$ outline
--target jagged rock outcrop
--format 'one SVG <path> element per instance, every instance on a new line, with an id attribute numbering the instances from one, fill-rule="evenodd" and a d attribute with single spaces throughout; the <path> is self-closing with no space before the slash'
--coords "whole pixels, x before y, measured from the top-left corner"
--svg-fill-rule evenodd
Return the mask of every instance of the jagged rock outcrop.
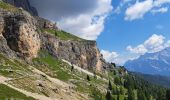
<path id="1" fill-rule="evenodd" d="M 69 40 L 71 39 L 65 40 L 61 39 L 53 34 L 49 33 L 45 31 L 40 31 L 43 29 L 50 29 L 59 31 L 61 30 L 57 30 L 56 24 L 42 18 L 36 17 L 31 16 L 30 14 L 25 11 L 21 10 L 20 12 L 10 12 L 2 10 L 3 11 L 0 10 L 0 26 L 1 42 L 2 40 L 0 47 L 1 47 L 0 51 L 1 53 L 5 53 L 6 55 L 15 57 L 16 56 L 23 59 L 23 58 L 30 61 L 38 56 L 38 52 L 42 50 L 46 50 L 47 51 L 52 55 L 60 59 L 64 59 L 85 69 L 101 71 L 104 71 L 110 65 L 105 62 L 96 45 L 96 41 L 89 41 L 85 40 L 81 41 Z"/>
<path id="2" fill-rule="evenodd" d="M 17 54 L 17 56 L 28 59 L 31 59 L 37 56 L 37 54 L 40 48 L 40 40 L 38 32 L 37 34 L 37 29 L 35 25 L 36 24 L 36 20 L 28 13 L 24 11 L 23 11 L 19 13 L 5 13 L 1 14 L 0 19 L 1 17 L 1 22 L 0 29 L 1 37 L 2 37 L 6 40 L 7 44 L 8 47 Z"/>
<path id="3" fill-rule="evenodd" d="M 12 51 L 7 44 L 7 42 L 2 33 L 3 33 L 5 25 L 3 15 L 5 13 L 1 8 L 0 11 L 0 52 L 11 58 L 14 57 L 16 57 L 15 52 Z"/>
<path id="4" fill-rule="evenodd" d="M 36 27 L 37 25 L 39 29 L 45 29 L 43 28 L 48 29 L 54 29 L 58 30 L 60 28 L 57 27 L 57 23 L 52 22 L 46 19 L 36 16 L 35 17 L 37 21 L 37 23 Z"/>
<path id="5" fill-rule="evenodd" d="M 29 12 L 33 15 L 38 16 L 38 12 L 37 12 L 36 8 L 32 7 L 29 2 L 28 0 L 1 0 L 12 5 L 16 6 L 17 7 L 21 7 L 25 10 Z"/>
<path id="6" fill-rule="evenodd" d="M 8 47 L 6 39 L 4 38 L 2 34 L 2 28 L 3 30 L 2 26 L 3 27 L 1 22 L 0 22 L 0 52 L 7 55 L 7 56 L 11 58 L 11 57 L 15 57 L 16 56 L 14 52 Z M 1 19 L 0 19 L 0 21 L 3 21 Z"/>
<path id="7" fill-rule="evenodd" d="M 107 67 L 105 66 L 108 66 L 104 60 L 97 47 L 95 41 L 73 41 L 67 40 L 69 41 L 62 40 L 54 36 L 47 33 L 43 33 L 43 35 L 41 35 L 42 45 L 43 49 L 44 49 L 48 50 L 51 54 L 57 57 L 57 58 L 64 59 L 71 62 L 73 64 L 75 64 L 85 69 L 101 71 Z"/>

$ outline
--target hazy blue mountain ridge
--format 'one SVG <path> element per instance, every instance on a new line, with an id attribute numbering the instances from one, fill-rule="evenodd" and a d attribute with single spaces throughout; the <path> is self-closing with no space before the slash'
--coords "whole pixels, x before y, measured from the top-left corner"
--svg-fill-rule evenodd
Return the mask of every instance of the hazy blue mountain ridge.
<path id="1" fill-rule="evenodd" d="M 156 74 L 166 76 L 170 76 L 170 48 L 167 48 L 159 52 L 153 53 L 147 53 L 141 56 L 137 59 L 129 61 L 126 62 L 125 65 L 127 69 L 131 71 L 144 73 L 147 74 Z"/>

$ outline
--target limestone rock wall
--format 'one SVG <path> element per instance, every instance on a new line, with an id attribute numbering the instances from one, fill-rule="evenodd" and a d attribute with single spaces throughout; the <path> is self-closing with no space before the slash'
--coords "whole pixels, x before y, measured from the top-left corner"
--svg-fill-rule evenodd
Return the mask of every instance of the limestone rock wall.
<path id="1" fill-rule="evenodd" d="M 22 13 L 4 13 L 3 16 L 0 17 L 1 21 L 0 29 L 1 37 L 2 35 L 4 39 L 5 38 L 8 47 L 17 54 L 17 56 L 28 59 L 31 59 L 37 56 L 37 54 L 40 48 L 40 41 L 39 34 L 37 32 L 37 27 L 35 26 L 36 20 L 28 13 L 23 11 Z"/>
<path id="2" fill-rule="evenodd" d="M 62 40 L 60 39 L 56 36 L 50 33 L 39 31 L 43 28 L 49 28 L 49 29 L 53 28 L 53 30 L 57 30 L 56 29 L 55 27 L 43 27 L 44 23 L 48 22 L 50 26 L 56 25 L 48 21 L 41 18 L 37 18 L 39 19 L 38 21 L 36 17 L 31 16 L 28 12 L 24 11 L 19 12 L 11 12 L 1 11 L 1 8 L 0 11 L 0 52 L 9 56 L 21 58 L 23 59 L 23 58 L 29 61 L 32 59 L 37 57 L 40 50 L 45 50 L 47 51 L 53 56 L 60 59 L 64 59 L 85 69 L 92 70 L 100 71 L 104 71 L 109 66 L 104 60 L 98 49 L 95 41 L 82 41 L 66 40 Z"/>
<path id="3" fill-rule="evenodd" d="M 67 40 L 69 41 L 61 40 L 59 39 L 50 34 L 46 33 L 43 33 L 43 35 L 41 35 L 42 45 L 43 49 L 44 49 L 48 50 L 51 54 L 57 57 L 57 58 L 64 59 L 85 69 L 93 70 L 102 71 L 104 70 L 106 66 L 108 66 L 106 62 L 105 62 L 96 45 L 96 42 L 94 41 L 73 41 Z"/>

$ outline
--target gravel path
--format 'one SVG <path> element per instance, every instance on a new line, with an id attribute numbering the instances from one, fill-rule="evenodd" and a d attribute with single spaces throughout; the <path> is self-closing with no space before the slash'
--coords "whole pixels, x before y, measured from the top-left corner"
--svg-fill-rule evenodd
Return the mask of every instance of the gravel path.
<path id="1" fill-rule="evenodd" d="M 10 80 L 5 77 L 1 76 L 0 77 L 0 84 L 6 83 L 4 82 Z"/>
<path id="2" fill-rule="evenodd" d="M 87 74 L 91 76 L 94 76 L 94 74 L 86 70 L 81 68 L 81 67 L 78 66 L 73 64 L 74 68 L 77 69 L 77 70 Z M 96 75 L 97 78 L 100 79 L 101 79 L 105 81 L 109 81 L 107 79 L 103 78 L 99 77 L 101 76 Z M 69 62 L 63 59 L 61 60 L 63 61 L 71 66 L 73 65 Z"/>

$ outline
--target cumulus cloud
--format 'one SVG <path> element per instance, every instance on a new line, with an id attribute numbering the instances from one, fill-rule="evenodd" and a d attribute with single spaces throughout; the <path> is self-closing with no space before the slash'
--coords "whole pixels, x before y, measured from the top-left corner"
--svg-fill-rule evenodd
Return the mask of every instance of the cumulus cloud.
<path id="1" fill-rule="evenodd" d="M 163 45 L 165 41 L 165 37 L 161 35 L 159 35 L 153 34 L 149 39 L 144 42 L 145 49 L 146 47 L 149 53 L 150 52 L 157 52 L 165 48 L 164 47 Z"/>
<path id="2" fill-rule="evenodd" d="M 142 2 L 137 2 L 133 5 L 131 6 L 126 10 L 125 15 L 126 15 L 125 20 L 132 20 L 136 19 L 143 18 L 144 14 L 151 10 L 152 8 L 153 1 L 151 0 L 147 0 Z"/>
<path id="3" fill-rule="evenodd" d="M 168 47 L 170 47 L 170 40 L 168 40 L 165 44 L 164 46 L 167 48 Z"/>
<path id="4" fill-rule="evenodd" d="M 128 46 L 127 49 L 129 51 L 133 53 L 142 54 L 146 53 L 147 51 L 147 50 L 144 45 L 140 44 L 142 45 L 139 45 L 133 48 L 132 46 Z"/>
<path id="5" fill-rule="evenodd" d="M 167 7 L 163 7 L 158 9 L 154 9 L 151 11 L 153 14 L 160 13 L 164 13 L 168 11 L 168 8 Z"/>
<path id="6" fill-rule="evenodd" d="M 128 45 L 127 50 L 131 52 L 131 53 L 135 53 L 140 55 L 146 53 L 152 53 L 160 51 L 166 48 L 166 47 L 170 47 L 170 41 L 165 41 L 165 37 L 161 35 L 154 34 L 142 44 L 139 45 L 135 47 L 129 46 Z"/>
<path id="7" fill-rule="evenodd" d="M 113 13 L 118 14 L 120 14 L 122 9 L 125 5 L 130 5 L 130 1 L 131 2 L 134 0 L 120 0 L 119 4 L 116 6 L 114 6 Z"/>
<path id="8" fill-rule="evenodd" d="M 165 4 L 166 4 L 170 3 L 170 0 L 145 0 L 140 2 L 137 0 L 136 3 L 127 8 L 125 12 L 125 20 L 130 20 L 130 21 L 132 20 L 139 19 L 143 18 L 144 15 L 149 12 L 154 13 L 152 14 L 159 13 L 164 13 L 168 11 L 168 8 L 166 7 L 161 7 Z"/>
<path id="9" fill-rule="evenodd" d="M 120 14 L 121 12 L 121 7 L 119 6 L 115 8 L 114 11 L 115 14 Z"/>
<path id="10" fill-rule="evenodd" d="M 124 65 L 124 64 L 126 61 L 136 59 L 137 56 L 134 54 L 128 54 L 130 53 L 122 54 L 118 54 L 118 53 L 113 51 L 111 52 L 107 50 L 101 50 L 101 52 L 104 58 L 107 62 L 113 62 L 117 64 L 118 65 Z"/>
<path id="11" fill-rule="evenodd" d="M 105 50 L 101 50 L 101 52 L 103 56 L 106 61 L 111 62 L 115 61 L 118 56 L 119 56 L 117 52 L 112 52 Z"/>
<path id="12" fill-rule="evenodd" d="M 106 18 L 113 8 L 111 4 L 112 0 L 30 0 L 31 4 L 36 7 L 39 13 L 39 15 L 45 18 L 55 21 L 57 21 L 59 27 L 64 30 L 68 32 L 70 32 L 85 39 L 93 40 L 97 39 L 97 38 L 103 30 L 104 28 L 104 23 Z"/>
<path id="13" fill-rule="evenodd" d="M 155 0 L 154 5 L 155 6 L 159 7 L 163 5 L 163 4 L 170 3 L 170 0 Z"/>

